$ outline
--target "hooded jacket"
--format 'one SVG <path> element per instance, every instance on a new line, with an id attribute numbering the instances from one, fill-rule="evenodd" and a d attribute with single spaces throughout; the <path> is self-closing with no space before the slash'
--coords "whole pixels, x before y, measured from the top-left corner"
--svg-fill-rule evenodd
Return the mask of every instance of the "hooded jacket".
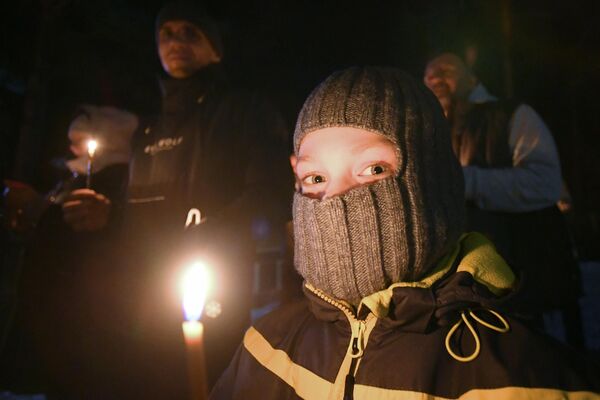
<path id="1" fill-rule="evenodd" d="M 528 399 L 600 399 L 600 370 L 551 338 L 531 331 L 522 321 L 509 315 L 515 278 L 510 269 L 481 234 L 464 235 L 458 246 L 440 262 L 431 274 L 419 282 L 398 283 L 385 290 L 364 298 L 356 311 L 350 305 L 332 299 L 317 289 L 305 285 L 306 301 L 290 305 L 267 316 L 248 330 L 235 358 L 211 394 L 211 399 L 474 399 L 487 398 Z"/>

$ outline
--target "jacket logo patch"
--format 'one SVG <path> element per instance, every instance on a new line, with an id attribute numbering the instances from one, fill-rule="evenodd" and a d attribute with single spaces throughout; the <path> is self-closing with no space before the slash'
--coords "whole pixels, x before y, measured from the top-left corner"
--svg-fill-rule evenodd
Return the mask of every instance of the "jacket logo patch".
<path id="1" fill-rule="evenodd" d="M 164 138 L 157 140 L 154 144 L 148 145 L 144 148 L 144 153 L 149 154 L 153 156 L 158 153 L 162 151 L 166 151 L 171 150 L 175 147 L 179 145 L 183 142 L 183 135 L 178 137 L 170 138 Z"/>

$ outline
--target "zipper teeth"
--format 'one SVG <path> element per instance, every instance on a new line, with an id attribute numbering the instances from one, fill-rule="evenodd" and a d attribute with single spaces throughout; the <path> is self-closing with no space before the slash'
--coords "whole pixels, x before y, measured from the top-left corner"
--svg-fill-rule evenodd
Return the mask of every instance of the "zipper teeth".
<path id="1" fill-rule="evenodd" d="M 332 299 L 319 289 L 313 287 L 307 286 L 307 288 L 320 298 L 330 304 L 342 310 L 352 321 L 357 322 L 361 322 L 355 315 L 353 311 L 348 307 L 342 303 Z"/>
<path id="2" fill-rule="evenodd" d="M 364 324 L 366 326 L 367 321 L 375 317 L 373 314 L 369 314 L 365 320 L 359 320 L 353 311 L 346 305 L 331 298 L 320 290 L 309 285 L 305 286 L 318 297 L 324 301 L 343 311 L 346 315 L 351 325 L 354 323 Z M 354 356 L 350 353 L 351 363 L 349 367 L 348 375 L 346 377 L 346 382 L 344 388 L 344 398 L 346 398 L 347 393 L 352 393 L 354 389 L 354 380 L 358 367 L 357 363 L 364 353 L 364 348 L 359 356 Z M 354 336 L 354 329 L 352 328 L 351 342 L 350 345 L 352 346 L 355 340 L 360 338 Z M 349 376 L 351 380 L 348 380 Z"/>

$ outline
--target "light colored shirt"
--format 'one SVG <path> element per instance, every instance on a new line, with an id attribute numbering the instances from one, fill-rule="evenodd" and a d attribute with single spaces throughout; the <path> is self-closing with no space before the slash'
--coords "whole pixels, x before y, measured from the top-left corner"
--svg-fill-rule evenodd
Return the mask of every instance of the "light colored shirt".
<path id="1" fill-rule="evenodd" d="M 539 115 L 529 106 L 521 103 L 515 110 L 509 122 L 509 148 L 512 155 L 512 168 L 482 168 L 474 166 L 463 166 L 467 199 L 475 202 L 480 208 L 493 211 L 524 212 L 537 210 L 554 205 L 560 197 L 562 182 L 560 163 L 555 143 L 549 130 Z M 498 100 L 489 93 L 483 85 L 479 84 L 470 94 L 469 101 L 478 104 Z"/>

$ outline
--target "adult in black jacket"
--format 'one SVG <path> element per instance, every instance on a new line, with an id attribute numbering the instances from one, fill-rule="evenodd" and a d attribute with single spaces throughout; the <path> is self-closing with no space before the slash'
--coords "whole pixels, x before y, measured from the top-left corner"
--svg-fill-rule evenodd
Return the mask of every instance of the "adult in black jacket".
<path id="1" fill-rule="evenodd" d="M 181 331 L 182 313 L 178 282 L 183 268 L 198 257 L 207 262 L 215 277 L 215 289 L 210 296 L 221 305 L 221 314 L 213 319 L 205 318 L 205 339 L 209 377 L 212 382 L 226 366 L 249 323 L 251 300 L 253 245 L 253 227 L 275 227 L 286 218 L 286 180 L 285 125 L 277 112 L 260 96 L 235 90 L 229 85 L 220 65 L 222 46 L 218 31 L 213 21 L 192 3 L 172 3 L 164 7 L 158 15 L 156 27 L 159 57 L 167 76 L 161 80 L 163 99 L 161 114 L 142 125 L 134 140 L 126 204 L 109 204 L 107 216 L 118 215 L 123 233 L 114 281 L 116 286 L 110 302 L 115 311 L 114 329 L 120 343 L 120 358 L 134 367 L 123 373 L 124 387 L 129 385 L 133 399 L 147 394 L 151 398 L 186 398 L 185 350 Z M 80 210 L 65 209 L 67 220 L 81 219 Z M 102 221 L 92 229 L 103 227 Z M 94 202 L 93 196 L 84 201 Z"/>

